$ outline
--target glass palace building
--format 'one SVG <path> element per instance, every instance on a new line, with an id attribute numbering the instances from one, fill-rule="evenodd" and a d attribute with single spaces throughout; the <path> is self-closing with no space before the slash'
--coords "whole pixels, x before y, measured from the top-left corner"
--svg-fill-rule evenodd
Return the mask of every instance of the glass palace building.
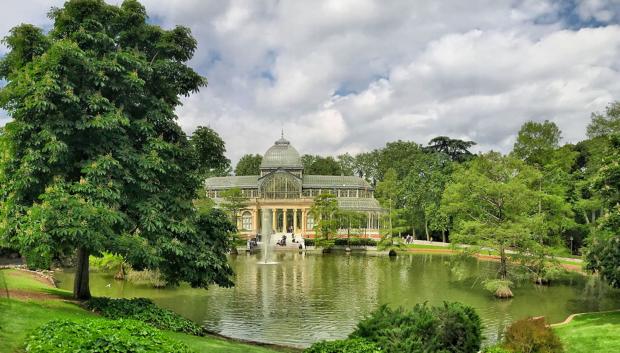
<path id="1" fill-rule="evenodd" d="M 314 219 L 310 211 L 315 197 L 323 192 L 336 195 L 340 209 L 355 211 L 364 215 L 358 223 L 346 228 L 354 228 L 355 235 L 380 238 L 381 216 L 384 212 L 374 197 L 374 190 L 366 180 L 356 176 L 305 175 L 299 152 L 283 136 L 264 154 L 260 168 L 260 175 L 215 177 L 209 178 L 205 181 L 207 195 L 218 204 L 222 202 L 222 191 L 232 188 L 240 188 L 245 197 L 249 198 L 249 202 L 238 218 L 238 228 L 242 234 L 249 238 L 264 233 L 270 229 L 272 233 L 291 233 L 305 237 L 314 237 Z M 342 235 L 350 231 L 341 230 Z"/>

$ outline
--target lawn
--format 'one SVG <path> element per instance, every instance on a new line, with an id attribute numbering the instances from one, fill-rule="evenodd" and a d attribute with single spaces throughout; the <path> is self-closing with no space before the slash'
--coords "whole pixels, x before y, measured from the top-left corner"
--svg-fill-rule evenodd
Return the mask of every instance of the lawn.
<path id="1" fill-rule="evenodd" d="M 53 319 L 79 319 L 96 316 L 95 314 L 83 309 L 76 303 L 69 300 L 71 293 L 53 287 L 36 277 L 23 271 L 15 270 L 0 270 L 0 352 L 24 352 L 24 342 L 31 330 Z M 278 349 L 246 344 L 213 336 L 200 337 L 179 333 L 164 331 L 165 335 L 185 343 L 196 352 L 231 353 L 242 352 L 259 353 L 282 352 L 296 352 L 297 350 Z M 8 293 L 10 298 L 6 298 Z"/>
<path id="2" fill-rule="evenodd" d="M 575 316 L 572 321 L 566 324 L 554 326 L 554 329 L 563 342 L 566 353 L 581 353 L 614 352 L 620 352 L 620 311 L 614 312 L 584 314 Z"/>

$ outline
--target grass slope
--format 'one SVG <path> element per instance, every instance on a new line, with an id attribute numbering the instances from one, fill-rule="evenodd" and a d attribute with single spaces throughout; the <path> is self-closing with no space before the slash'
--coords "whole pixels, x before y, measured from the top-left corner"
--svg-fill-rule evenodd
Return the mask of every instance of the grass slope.
<path id="1" fill-rule="evenodd" d="M 26 272 L 17 270 L 0 270 L 0 353 L 9 353 L 24 352 L 24 341 L 33 329 L 53 319 L 77 319 L 89 317 L 96 316 L 73 302 L 60 299 L 68 299 L 72 296 L 70 292 L 54 288 L 35 276 Z M 245 352 L 252 353 L 295 352 L 298 350 L 276 350 L 266 347 L 246 344 L 213 336 L 200 337 L 179 333 L 163 331 L 165 335 L 185 343 L 196 352 L 227 353 Z M 28 299 L 29 296 L 37 299 Z M 21 298 L 16 299 L 10 297 Z"/>
<path id="2" fill-rule="evenodd" d="M 593 313 L 578 315 L 574 317 L 572 321 L 566 324 L 556 326 L 554 329 L 563 342 L 566 353 L 581 353 L 614 352 L 620 352 L 620 312 L 608 312 L 604 313 Z"/>

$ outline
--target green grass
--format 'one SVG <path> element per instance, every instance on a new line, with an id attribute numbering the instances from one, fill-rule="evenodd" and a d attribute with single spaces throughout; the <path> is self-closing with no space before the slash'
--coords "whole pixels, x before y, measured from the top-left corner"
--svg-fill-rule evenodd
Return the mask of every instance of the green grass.
<path id="1" fill-rule="evenodd" d="M 91 317 L 94 315 L 84 310 L 75 304 L 57 300 L 37 301 L 23 301 L 4 298 L 0 300 L 0 317 L 3 319 L 0 322 L 0 352 L 23 352 L 23 344 L 26 338 L 33 329 L 53 319 L 78 319 L 86 317 Z"/>
<path id="2" fill-rule="evenodd" d="M 34 292 L 50 294 L 58 296 L 70 298 L 72 293 L 68 291 L 52 287 L 48 284 L 42 282 L 36 279 L 33 275 L 23 271 L 12 269 L 0 270 L 0 289 L 4 290 L 4 288 L 15 290 Z"/>
<path id="3" fill-rule="evenodd" d="M 290 349 L 279 349 L 275 350 L 267 347 L 248 345 L 214 336 L 199 337 L 175 332 L 164 332 L 168 337 L 173 338 L 184 343 L 196 352 L 218 352 L 243 353 L 248 352 L 261 353 L 284 352 L 297 352 L 300 350 Z"/>
<path id="4" fill-rule="evenodd" d="M 609 312 L 607 313 L 594 313 L 579 315 L 573 318 L 571 322 L 567 324 L 555 327 L 554 329 L 563 342 L 566 353 L 587 353 L 620 352 L 620 312 Z"/>
<path id="5" fill-rule="evenodd" d="M 425 244 L 406 244 L 406 248 L 411 249 L 435 249 L 448 250 L 452 250 L 452 247 L 450 246 L 429 245 Z"/>
<path id="6" fill-rule="evenodd" d="M 74 320 L 97 316 L 74 303 L 69 301 L 54 299 L 28 300 L 6 299 L 6 289 L 58 295 L 64 297 L 71 297 L 70 292 L 53 288 L 39 281 L 26 272 L 15 270 L 0 270 L 0 353 L 16 353 L 24 352 L 24 342 L 32 330 L 49 321 L 56 319 L 65 319 Z M 294 349 L 274 349 L 267 347 L 246 344 L 214 336 L 201 337 L 167 331 L 163 331 L 165 335 L 185 343 L 196 352 L 225 353 L 247 352 L 252 353 L 287 352 L 298 352 Z"/>

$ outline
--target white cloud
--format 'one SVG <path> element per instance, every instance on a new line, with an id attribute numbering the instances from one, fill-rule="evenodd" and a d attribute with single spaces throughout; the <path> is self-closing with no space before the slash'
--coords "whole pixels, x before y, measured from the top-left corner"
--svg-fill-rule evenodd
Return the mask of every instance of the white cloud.
<path id="1" fill-rule="evenodd" d="M 198 125 L 211 125 L 226 139 L 230 157 L 235 160 L 245 153 L 263 153 L 278 137 L 281 128 L 301 153 L 355 153 L 377 147 L 396 139 L 412 139 L 423 144 L 437 134 L 477 140 L 480 149 L 509 150 L 520 125 L 527 120 L 551 119 L 561 127 L 568 142 L 583 138 L 590 112 L 603 109 L 607 103 L 620 97 L 620 29 L 614 24 L 618 22 L 618 0 L 591 0 L 578 2 L 574 8 L 566 7 L 572 3 L 553 0 L 458 0 L 434 1 L 325 0 L 319 1 L 239 0 L 218 1 L 182 0 L 177 1 L 143 0 L 152 19 L 168 28 L 177 24 L 189 26 L 200 44 L 191 65 L 209 78 L 209 86 L 186 100 L 178 112 L 182 127 L 189 132 Z M 21 22 L 45 23 L 43 1 L 24 0 L 5 5 L 0 21 L 6 27 Z M 575 19 L 586 22 L 595 21 L 599 27 L 582 29 Z"/>

